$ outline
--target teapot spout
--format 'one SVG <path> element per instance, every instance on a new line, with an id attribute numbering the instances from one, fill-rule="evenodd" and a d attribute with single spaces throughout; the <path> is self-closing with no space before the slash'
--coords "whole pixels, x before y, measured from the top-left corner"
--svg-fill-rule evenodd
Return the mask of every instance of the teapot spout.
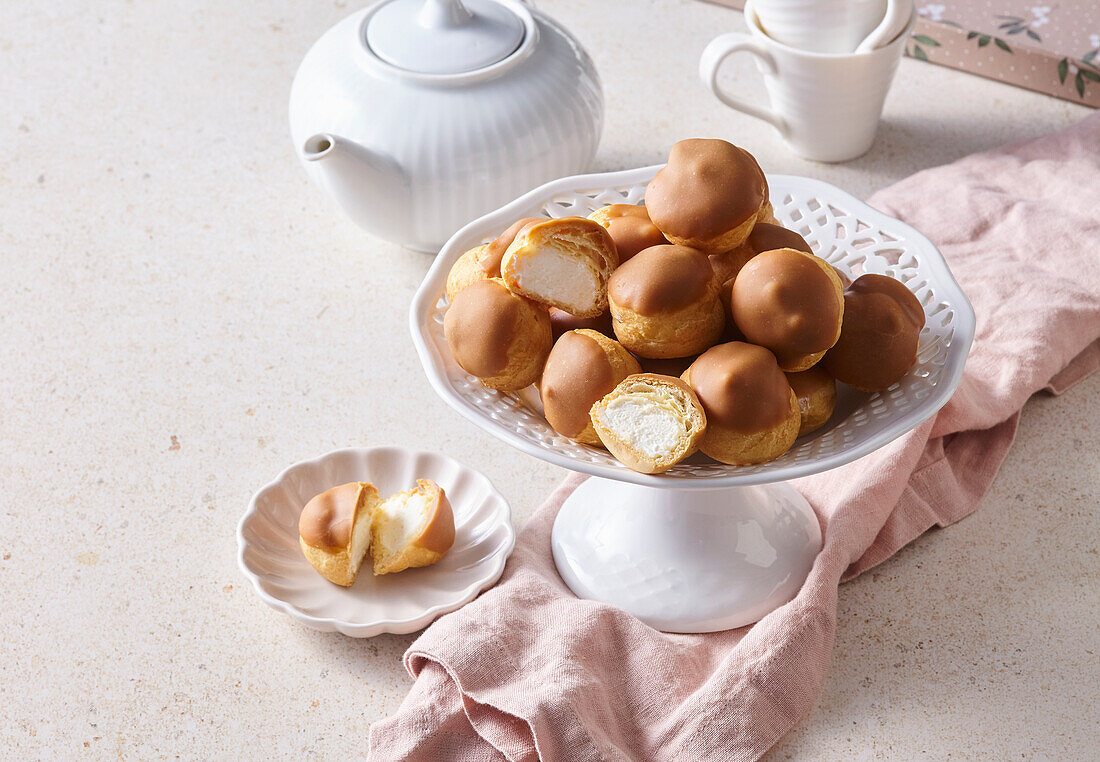
<path id="1" fill-rule="evenodd" d="M 339 139 L 335 136 L 327 133 L 319 133 L 312 136 L 305 141 L 302 151 L 303 158 L 307 161 L 312 162 L 322 159 L 336 152 L 336 144 Z"/>
<path id="2" fill-rule="evenodd" d="M 353 222 L 373 234 L 389 240 L 400 241 L 410 226 L 411 198 L 407 176 L 396 162 L 355 142 L 330 133 L 318 133 L 306 139 L 302 145 L 301 155 L 311 175 L 331 196 Z"/>

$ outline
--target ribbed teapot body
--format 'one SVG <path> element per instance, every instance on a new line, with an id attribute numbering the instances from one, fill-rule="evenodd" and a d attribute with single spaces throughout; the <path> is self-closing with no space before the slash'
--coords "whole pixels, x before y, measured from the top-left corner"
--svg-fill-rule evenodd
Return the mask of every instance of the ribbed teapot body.
<path id="1" fill-rule="evenodd" d="M 531 11 L 538 38 L 483 76 L 476 73 L 454 77 L 408 76 L 372 65 L 363 49 L 362 21 L 369 8 L 346 19 L 328 31 L 306 55 L 291 88 L 290 110 L 292 137 L 309 175 L 333 195 L 351 219 L 369 232 L 415 249 L 436 250 L 461 226 L 551 179 L 586 171 L 596 151 L 603 122 L 602 88 L 590 57 L 563 27 L 536 11 Z M 374 160 L 362 163 L 362 189 L 357 181 L 326 182 L 326 161 L 308 161 L 303 150 L 308 140 L 319 133 L 329 133 L 357 145 Z"/>

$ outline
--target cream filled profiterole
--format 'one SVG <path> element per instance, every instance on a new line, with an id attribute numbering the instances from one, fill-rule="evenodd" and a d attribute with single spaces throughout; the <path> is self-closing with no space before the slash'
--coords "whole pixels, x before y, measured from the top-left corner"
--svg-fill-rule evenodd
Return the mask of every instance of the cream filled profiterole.
<path id="1" fill-rule="evenodd" d="M 615 245 L 609 233 L 600 225 L 586 218 L 570 217 L 532 222 L 520 228 L 505 252 L 500 264 L 501 276 L 509 290 L 543 304 L 557 308 L 579 317 L 596 317 L 607 310 L 607 280 L 619 262 Z"/>
<path id="2" fill-rule="evenodd" d="M 610 278 L 608 292 L 614 332 L 618 340 L 631 352 L 644 358 L 675 358 L 695 354 L 714 344 L 721 335 L 724 324 L 724 314 L 719 298 L 719 287 L 707 257 L 697 250 L 677 245 L 661 245 L 644 250 L 619 267 Z"/>
<path id="3" fill-rule="evenodd" d="M 551 306 L 548 310 L 553 336 L 555 341 L 566 332 L 579 329 L 594 330 L 610 338 L 614 337 L 610 312 L 606 311 L 595 317 L 579 317 Z"/>
<path id="4" fill-rule="evenodd" d="M 633 470 L 650 474 L 664 472 L 693 453 L 707 428 L 706 416 L 697 396 L 682 379 L 654 374 L 642 373 L 629 376 L 621 382 L 608 394 L 593 405 L 590 412 L 592 425 L 606 447 L 619 460 Z"/>
<path id="5" fill-rule="evenodd" d="M 489 279 L 473 283 L 457 293 L 445 315 L 444 324 L 445 337 L 456 362 L 467 372 L 479 378 L 486 387 L 505 391 L 523 389 L 538 380 L 552 344 L 552 334 L 549 317 L 545 308 L 508 290 L 502 279 Z"/>
<path id="6" fill-rule="evenodd" d="M 666 166 L 658 172 L 646 189 L 646 205 L 650 218 L 670 242 L 698 249 L 708 254 L 726 252 L 742 243 L 750 233 L 761 213 L 770 218 L 767 183 L 763 172 L 752 155 L 727 141 L 714 139 L 688 139 L 673 145 Z"/>
<path id="7" fill-rule="evenodd" d="M 636 205 L 622 204 L 613 204 L 590 213 L 589 218 L 607 229 L 615 244 L 620 264 L 629 259 L 639 252 L 649 247 L 670 243 L 653 223 L 645 207 Z"/>
<path id="8" fill-rule="evenodd" d="M 806 371 L 786 374 L 787 380 L 796 396 L 802 418 L 797 436 L 802 436 L 818 429 L 828 421 L 835 407 L 837 394 L 835 380 L 821 367 L 823 363 L 819 363 Z"/>
<path id="9" fill-rule="evenodd" d="M 797 438 L 827 423 L 836 405 L 836 380 L 866 391 L 882 390 L 899 380 L 914 363 L 924 315 L 919 302 L 898 280 L 866 274 L 844 291 L 847 279 L 813 251 L 801 235 L 778 224 L 773 215 L 766 179 L 753 156 L 724 140 L 694 139 L 676 143 L 666 164 L 647 186 L 644 205 L 612 204 L 583 217 L 518 219 L 494 240 L 465 252 L 450 270 L 446 290 L 450 303 L 443 323 L 447 342 L 458 365 L 490 388 L 513 393 L 536 383 L 548 424 L 560 434 L 578 443 L 604 447 L 630 469 L 660 474 L 697 450 L 732 466 L 761 463 L 783 455 Z"/>
<path id="10" fill-rule="evenodd" d="M 547 421 L 559 433 L 580 443 L 599 445 L 601 441 L 591 424 L 590 410 L 593 405 L 611 391 L 626 377 L 640 372 L 639 362 L 616 341 L 594 330 L 580 329 L 566 332 L 556 342 L 547 360 L 539 386 L 539 391 Z"/>
<path id="11" fill-rule="evenodd" d="M 378 575 L 394 573 L 410 568 L 429 566 L 439 561 L 452 546 L 455 539 L 455 528 L 453 510 L 442 488 L 430 479 L 417 479 L 415 488 L 400 492 L 377 504 L 372 515 L 371 528 L 371 553 L 373 561 L 373 574 Z"/>
<path id="12" fill-rule="evenodd" d="M 736 276 L 742 267 L 755 256 L 766 251 L 788 248 L 812 254 L 812 249 L 801 235 L 777 224 L 757 222 L 746 240 L 736 248 L 719 254 L 710 254 L 709 258 L 719 283 L 725 284 L 728 280 Z"/>
<path id="13" fill-rule="evenodd" d="M 733 320 L 731 310 L 731 298 L 733 283 L 736 276 L 747 262 L 761 252 L 784 248 L 791 248 L 812 255 L 812 249 L 802 236 L 777 224 L 762 222 L 757 222 L 749 236 L 741 245 L 730 251 L 719 254 L 709 255 L 711 265 L 721 286 L 720 296 L 726 315 L 727 326 L 723 337 L 724 341 L 741 340 L 745 338 L 737 328 Z"/>
<path id="14" fill-rule="evenodd" d="M 758 254 L 743 267 L 734 280 L 730 298 L 732 319 L 747 341 L 773 350 L 783 371 L 796 372 L 811 368 L 837 340 L 840 334 L 844 307 L 843 291 L 839 277 L 827 262 L 810 254 L 793 249 L 779 249 Z"/>
<path id="15" fill-rule="evenodd" d="M 333 583 L 347 587 L 355 582 L 361 564 L 370 547 L 372 514 L 381 500 L 378 491 L 372 484 L 364 482 L 350 482 L 329 489 L 311 499 L 304 507 L 299 518 L 300 547 L 306 559 L 320 574 Z"/>
<path id="16" fill-rule="evenodd" d="M 477 281 L 501 277 L 501 263 L 505 253 L 519 232 L 528 224 L 541 221 L 546 218 L 532 217 L 519 219 L 492 241 L 467 251 L 456 261 L 449 272 L 446 284 L 446 291 L 448 299 L 453 301 L 456 294 L 463 288 Z"/>
<path id="17" fill-rule="evenodd" d="M 765 348 L 741 342 L 730 342 L 712 348 L 699 356 L 681 377 L 696 393 L 706 413 L 707 427 L 699 448 L 715 460 L 734 465 L 749 465 L 769 461 L 786 452 L 797 437 L 801 419 L 797 399 L 772 353 Z"/>
<path id="18" fill-rule="evenodd" d="M 915 362 L 921 330 L 925 322 L 924 310 L 916 296 L 902 283 L 885 275 L 865 274 L 855 280 L 844 295 L 844 317 L 840 338 L 822 361 L 825 370 L 838 380 L 863 391 L 872 392 L 885 390 L 901 379 Z"/>
<path id="19" fill-rule="evenodd" d="M 454 543 L 455 529 L 452 509 L 443 489 L 432 480 L 418 478 L 416 487 L 382 500 L 377 489 L 369 482 L 351 482 L 328 489 L 307 502 L 299 517 L 300 547 L 307 561 L 326 579 L 345 587 L 353 585 L 366 555 L 371 555 L 374 575 L 381 575 L 433 564 L 440 560 Z"/>

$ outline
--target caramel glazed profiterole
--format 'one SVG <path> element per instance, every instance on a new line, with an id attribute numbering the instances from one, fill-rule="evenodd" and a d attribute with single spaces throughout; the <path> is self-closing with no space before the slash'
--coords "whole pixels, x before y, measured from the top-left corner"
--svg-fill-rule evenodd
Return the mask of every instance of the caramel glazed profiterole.
<path id="1" fill-rule="evenodd" d="M 301 550 L 309 563 L 326 579 L 343 586 L 351 586 L 354 582 L 370 542 L 372 513 L 380 498 L 377 490 L 371 483 L 352 482 L 331 488 L 309 500 L 300 514 L 298 527 Z"/>
<path id="2" fill-rule="evenodd" d="M 447 298 L 453 302 L 456 294 L 464 288 L 478 281 L 501 277 L 501 264 L 505 253 L 520 231 L 529 224 L 546 220 L 547 218 L 527 217 L 516 221 L 495 239 L 489 243 L 471 249 L 462 254 L 451 268 L 446 283 Z"/>
<path id="3" fill-rule="evenodd" d="M 733 465 L 750 465 L 771 460 L 786 452 L 796 439 L 801 420 L 797 399 L 772 353 L 763 347 L 735 341 L 713 347 L 702 354 L 684 373 L 682 378 L 696 393 L 706 413 L 707 427 L 699 447 L 705 454 L 721 462 Z"/>
<path id="4" fill-rule="evenodd" d="M 590 214 L 589 218 L 606 228 L 616 246 L 620 264 L 647 248 L 670 243 L 657 227 L 653 224 L 645 207 L 640 205 L 614 204 L 597 210 Z"/>
<path id="5" fill-rule="evenodd" d="M 555 341 L 566 332 L 579 329 L 587 329 L 596 331 L 610 338 L 614 338 L 611 316 L 609 310 L 596 317 L 578 317 L 555 307 L 549 307 L 548 312 Z"/>
<path id="6" fill-rule="evenodd" d="M 505 391 L 512 391 L 524 388 L 537 380 L 552 346 L 552 332 L 547 311 L 529 300 L 510 292 L 501 279 L 489 279 L 473 283 L 456 294 L 444 317 L 444 333 L 454 359 L 465 371 L 479 378 L 486 387 Z"/>
<path id="7" fill-rule="evenodd" d="M 723 284 L 723 289 L 727 292 L 732 285 L 729 281 L 736 276 L 742 267 L 755 256 L 766 251 L 788 248 L 812 254 L 812 249 L 802 236 L 796 232 L 775 224 L 757 221 L 748 237 L 741 245 L 723 253 L 708 255 L 719 283 Z"/>
<path id="8" fill-rule="evenodd" d="M 771 215 L 766 178 L 754 157 L 746 151 L 723 140 L 705 139 L 690 139 L 677 142 L 671 150 L 668 162 L 647 186 L 645 200 L 650 218 L 670 242 L 698 249 L 708 254 L 728 251 L 744 242 L 758 218 L 770 222 Z"/>
<path id="9" fill-rule="evenodd" d="M 592 425 L 590 414 L 592 406 L 610 392 L 625 378 L 641 371 L 637 360 L 616 341 L 590 329 L 566 331 L 556 342 L 548 358 L 538 386 L 547 421 L 559 433 L 575 441 L 600 446 L 601 441 Z"/>
<path id="10" fill-rule="evenodd" d="M 828 421 L 835 408 L 837 394 L 835 380 L 822 367 L 822 363 L 819 363 L 808 370 L 786 374 L 789 383 L 796 396 L 801 414 L 801 423 L 798 433 L 800 437 L 818 429 Z"/>
<path id="11" fill-rule="evenodd" d="M 903 283 L 885 275 L 864 274 L 853 282 L 844 296 L 844 318 L 839 340 L 826 354 L 822 362 L 825 369 L 838 380 L 862 391 L 872 392 L 885 390 L 902 379 L 915 362 L 919 344 L 920 333 L 925 323 L 925 314 L 919 300 Z"/>
<path id="12" fill-rule="evenodd" d="M 749 261 L 736 276 L 731 291 L 731 315 L 737 327 L 749 342 L 768 348 L 776 355 L 781 369 L 791 372 L 805 370 L 814 365 L 837 340 L 841 330 L 844 305 L 841 282 L 832 267 L 822 259 L 794 249 L 780 249 L 761 253 Z"/>
<path id="13" fill-rule="evenodd" d="M 721 335 L 725 321 L 717 284 L 707 256 L 696 250 L 678 245 L 660 245 L 641 251 L 613 272 L 609 280 L 608 289 L 614 332 L 619 341 L 635 355 L 648 358 L 677 358 L 697 353 L 714 344 Z"/>

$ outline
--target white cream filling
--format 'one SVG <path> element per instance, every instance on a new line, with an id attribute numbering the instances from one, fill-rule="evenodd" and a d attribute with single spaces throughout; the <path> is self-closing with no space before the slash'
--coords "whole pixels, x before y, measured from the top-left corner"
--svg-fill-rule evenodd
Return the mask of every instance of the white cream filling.
<path id="1" fill-rule="evenodd" d="M 415 492 L 411 494 L 400 493 L 386 500 L 378 507 L 380 528 L 379 539 L 382 546 L 388 553 L 405 546 L 420 530 L 424 522 L 429 507 L 427 498 L 423 493 Z"/>
<path id="2" fill-rule="evenodd" d="M 590 309 L 596 304 L 596 295 L 599 289 L 599 281 L 594 271 L 575 258 L 566 256 L 551 248 L 541 247 L 538 251 L 517 259 L 514 268 L 514 275 L 520 287 L 549 301 L 573 305 L 582 309 Z"/>
<path id="3" fill-rule="evenodd" d="M 684 425 L 674 411 L 656 404 L 650 399 L 623 396 L 611 401 L 603 408 L 600 420 L 603 425 L 621 440 L 648 457 L 656 459 L 667 456 L 674 451 L 680 438 L 684 433 Z"/>

